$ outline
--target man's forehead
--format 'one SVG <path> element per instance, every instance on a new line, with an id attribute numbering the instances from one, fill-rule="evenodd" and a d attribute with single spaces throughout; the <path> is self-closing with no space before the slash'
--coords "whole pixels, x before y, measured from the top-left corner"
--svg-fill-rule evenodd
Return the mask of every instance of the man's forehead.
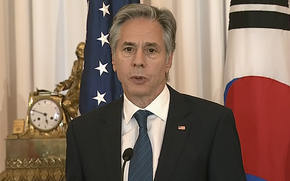
<path id="1" fill-rule="evenodd" d="M 161 25 L 159 26 L 158 27 L 159 22 L 150 19 L 142 18 L 135 18 L 133 19 L 127 20 L 121 27 L 119 33 L 118 45 L 125 46 L 162 46 L 163 42 L 163 33 Z"/>

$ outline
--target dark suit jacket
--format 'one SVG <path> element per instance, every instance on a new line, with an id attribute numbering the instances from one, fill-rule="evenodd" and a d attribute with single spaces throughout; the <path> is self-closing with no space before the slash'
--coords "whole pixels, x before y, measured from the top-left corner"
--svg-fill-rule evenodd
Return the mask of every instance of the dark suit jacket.
<path id="1" fill-rule="evenodd" d="M 178 93 L 168 86 L 170 91 L 170 103 L 163 143 L 154 181 L 246 181 L 242 160 L 239 140 L 232 111 L 226 107 L 198 98 Z M 66 177 L 67 181 L 121 181 L 121 126 L 123 98 L 120 99 L 105 106 L 101 107 L 70 122 L 67 134 Z M 179 130 L 177 126 L 185 126 L 185 130 Z"/>

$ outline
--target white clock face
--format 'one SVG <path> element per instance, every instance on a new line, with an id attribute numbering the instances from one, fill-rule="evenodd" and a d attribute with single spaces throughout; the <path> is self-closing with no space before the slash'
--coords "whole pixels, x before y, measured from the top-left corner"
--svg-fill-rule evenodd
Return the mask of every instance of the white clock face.
<path id="1" fill-rule="evenodd" d="M 45 131 L 47 131 L 57 127 L 60 122 L 62 118 L 60 110 L 57 104 L 53 101 L 49 99 L 42 99 L 34 103 L 30 111 L 30 121 L 32 125 L 38 129 Z"/>

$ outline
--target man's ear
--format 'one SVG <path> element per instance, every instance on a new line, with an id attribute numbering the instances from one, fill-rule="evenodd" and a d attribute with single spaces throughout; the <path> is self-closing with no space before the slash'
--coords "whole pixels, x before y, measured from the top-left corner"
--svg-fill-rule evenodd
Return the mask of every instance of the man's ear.
<path id="1" fill-rule="evenodd" d="M 168 58 L 166 62 L 166 67 L 168 68 L 167 71 L 169 72 L 170 67 L 171 69 L 173 57 L 173 53 L 171 53 Z"/>
<path id="2" fill-rule="evenodd" d="M 116 72 L 115 61 L 115 59 L 113 55 L 112 58 L 112 63 L 114 72 Z"/>

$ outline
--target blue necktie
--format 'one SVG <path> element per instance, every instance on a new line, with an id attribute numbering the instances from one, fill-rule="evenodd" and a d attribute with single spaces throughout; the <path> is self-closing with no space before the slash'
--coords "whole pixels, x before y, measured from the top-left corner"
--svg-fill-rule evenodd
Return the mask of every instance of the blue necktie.
<path id="1" fill-rule="evenodd" d="M 153 179 L 153 166 L 152 149 L 150 141 L 148 136 L 147 129 L 147 117 L 152 113 L 146 110 L 138 110 L 134 115 L 134 116 L 137 121 L 139 125 L 139 135 L 135 144 L 134 149 L 134 154 L 130 162 L 128 180 L 131 181 L 152 181 Z"/>

